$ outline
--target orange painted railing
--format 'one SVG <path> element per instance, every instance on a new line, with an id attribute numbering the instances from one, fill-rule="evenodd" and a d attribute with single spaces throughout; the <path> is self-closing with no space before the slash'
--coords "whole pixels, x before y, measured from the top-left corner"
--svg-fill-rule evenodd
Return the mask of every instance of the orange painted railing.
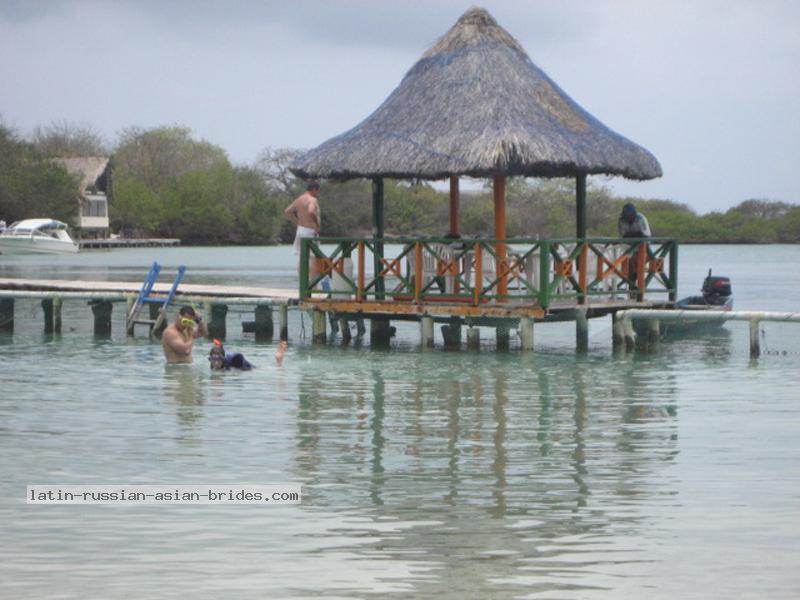
<path id="1" fill-rule="evenodd" d="M 673 240 L 660 238 L 634 239 L 597 238 L 545 240 L 525 239 L 497 240 L 432 238 L 387 238 L 380 240 L 367 238 L 302 239 L 301 254 L 300 293 L 301 299 L 328 298 L 344 298 L 364 302 L 374 301 L 378 297 L 397 302 L 462 302 L 477 306 L 489 302 L 527 302 L 546 308 L 559 299 L 577 299 L 577 303 L 585 303 L 596 296 L 644 299 L 647 294 L 665 293 L 674 301 L 677 288 L 677 244 Z"/>

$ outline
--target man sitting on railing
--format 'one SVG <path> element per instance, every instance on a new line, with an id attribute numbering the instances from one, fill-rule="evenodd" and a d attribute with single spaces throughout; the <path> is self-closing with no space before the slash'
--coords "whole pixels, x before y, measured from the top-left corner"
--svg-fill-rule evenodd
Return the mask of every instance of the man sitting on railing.
<path id="1" fill-rule="evenodd" d="M 632 203 L 628 203 L 624 205 L 618 223 L 618 229 L 620 237 L 625 238 L 644 238 L 651 237 L 651 232 L 648 221 L 645 216 L 638 212 Z"/>
<path id="2" fill-rule="evenodd" d="M 645 216 L 638 212 L 632 203 L 628 203 L 624 205 L 618 223 L 618 229 L 620 237 L 625 238 L 647 238 L 651 237 L 651 232 L 648 221 Z M 637 264 L 639 261 L 639 253 L 641 250 L 637 249 L 632 253 L 631 260 L 631 267 L 629 273 L 629 287 L 632 289 L 639 288 Z M 647 251 L 649 255 L 649 247 Z M 637 294 L 637 298 L 641 299 Z"/>

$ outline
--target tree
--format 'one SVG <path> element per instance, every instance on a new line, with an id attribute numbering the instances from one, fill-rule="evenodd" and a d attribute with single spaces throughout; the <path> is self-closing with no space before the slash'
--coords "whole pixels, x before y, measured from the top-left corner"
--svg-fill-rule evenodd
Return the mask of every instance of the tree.
<path id="1" fill-rule="evenodd" d="M 289 171 L 289 165 L 304 152 L 300 150 L 288 148 L 276 148 L 266 147 L 258 155 L 253 168 L 261 175 L 268 186 L 272 191 L 294 197 L 301 191 L 302 183 Z"/>
<path id="2" fill-rule="evenodd" d="M 49 158 L 60 157 L 83 157 L 108 156 L 108 148 L 102 137 L 91 125 L 83 124 L 73 124 L 66 121 L 56 121 L 45 127 L 38 126 L 34 129 L 31 140 L 32 144 L 41 156 Z"/>
<path id="3" fill-rule="evenodd" d="M 19 138 L 16 132 L 3 124 L 0 119 L 0 217 L 10 223 L 27 218 L 40 217 L 49 217 L 69 223 L 77 216 L 78 181 L 59 165 L 42 158 L 31 144 Z"/>

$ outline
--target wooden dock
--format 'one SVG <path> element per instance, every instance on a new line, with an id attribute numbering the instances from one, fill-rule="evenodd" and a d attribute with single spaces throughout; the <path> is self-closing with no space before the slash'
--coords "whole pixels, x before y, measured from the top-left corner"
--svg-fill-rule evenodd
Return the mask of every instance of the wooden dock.
<path id="1" fill-rule="evenodd" d="M 313 342 L 324 343 L 328 338 L 328 323 L 333 334 L 339 333 L 346 344 L 351 338 L 349 322 L 357 322 L 359 336 L 367 332 L 363 320 L 370 320 L 370 342 L 376 346 L 387 346 L 394 333 L 391 321 L 414 321 L 420 324 L 421 346 L 425 348 L 434 346 L 434 323 L 441 324 L 444 347 L 461 347 L 463 326 L 467 328 L 466 347 L 480 347 L 480 327 L 495 328 L 498 349 L 508 348 L 511 330 L 516 330 L 523 350 L 532 350 L 534 324 L 561 321 L 574 321 L 576 325 L 576 341 L 579 352 L 588 349 L 588 320 L 632 308 L 653 309 L 668 307 L 669 302 L 633 300 L 626 295 L 615 299 L 594 298 L 583 304 L 564 300 L 555 302 L 546 310 L 530 301 L 490 301 L 475 307 L 457 302 L 428 301 L 418 302 L 377 301 L 361 302 L 343 299 L 307 298 L 301 301 L 295 289 L 199 284 L 181 284 L 175 296 L 174 305 L 199 304 L 204 307 L 211 336 L 224 339 L 226 332 L 226 316 L 230 305 L 254 308 L 254 321 L 249 322 L 249 329 L 262 339 L 273 337 L 273 310 L 278 309 L 280 338 L 288 340 L 288 310 L 292 308 L 311 313 Z M 125 302 L 129 310 L 143 284 L 137 282 L 0 278 L 0 331 L 13 331 L 15 299 L 40 299 L 45 315 L 45 333 L 58 333 L 61 329 L 61 305 L 64 300 L 88 300 L 93 312 L 96 335 L 110 335 L 112 304 Z M 615 322 L 613 338 L 615 347 L 624 342 L 624 333 Z M 165 282 L 154 284 L 155 295 L 167 294 L 172 284 Z"/>
<path id="2" fill-rule="evenodd" d="M 62 326 L 61 307 L 64 300 L 88 300 L 94 316 L 94 331 L 97 336 L 109 336 L 111 331 L 111 316 L 114 303 L 125 302 L 129 311 L 142 286 L 141 282 L 125 282 L 0 278 L 0 331 L 12 332 L 14 327 L 14 303 L 16 299 L 40 299 L 44 313 L 44 333 L 60 333 Z M 294 290 L 275 288 L 182 284 L 175 295 L 174 304 L 201 304 L 205 308 L 210 336 L 222 339 L 226 337 L 226 318 L 229 305 L 254 306 L 254 319 L 252 330 L 258 338 L 272 338 L 274 329 L 273 309 L 277 309 L 279 316 L 279 330 L 281 339 L 288 339 L 288 307 L 297 305 L 297 294 Z M 153 287 L 154 295 L 168 295 L 171 283 L 157 283 Z"/>
<path id="3" fill-rule="evenodd" d="M 171 238 L 101 238 L 97 239 L 83 239 L 78 242 L 80 250 L 91 249 L 104 249 L 127 248 L 150 247 L 175 247 L 180 246 L 182 240 Z"/>

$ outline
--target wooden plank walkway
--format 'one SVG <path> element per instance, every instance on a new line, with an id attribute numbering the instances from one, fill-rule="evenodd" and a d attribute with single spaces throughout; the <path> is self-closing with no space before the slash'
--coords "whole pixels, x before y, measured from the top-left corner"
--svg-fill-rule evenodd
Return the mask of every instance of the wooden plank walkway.
<path id="1" fill-rule="evenodd" d="M 121 295 L 130 294 L 138 294 L 142 286 L 142 282 L 120 282 L 100 281 L 0 278 L 0 291 L 17 292 L 21 298 L 28 292 L 48 292 L 54 295 L 76 293 L 101 296 L 105 294 Z M 298 299 L 297 291 L 292 289 L 240 286 L 229 286 L 198 284 L 185 284 L 181 283 L 175 298 L 186 297 L 217 298 L 221 301 L 235 299 L 242 301 L 252 299 L 253 303 L 296 304 Z M 155 283 L 154 292 L 167 294 L 172 282 Z"/>
<path id="2" fill-rule="evenodd" d="M 165 238 L 101 238 L 99 239 L 82 239 L 78 243 L 81 250 L 88 249 L 132 248 L 143 247 L 176 247 L 181 245 L 181 239 Z"/>

